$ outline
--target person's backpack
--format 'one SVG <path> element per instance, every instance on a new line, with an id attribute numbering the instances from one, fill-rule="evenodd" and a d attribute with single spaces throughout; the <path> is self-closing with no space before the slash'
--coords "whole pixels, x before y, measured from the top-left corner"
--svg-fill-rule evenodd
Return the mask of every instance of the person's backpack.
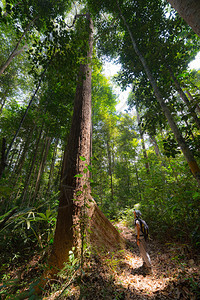
<path id="1" fill-rule="evenodd" d="M 137 218 L 136 221 L 137 219 L 140 223 L 140 228 L 144 236 L 145 242 L 148 238 L 149 234 L 149 228 L 147 224 L 144 220 Z"/>

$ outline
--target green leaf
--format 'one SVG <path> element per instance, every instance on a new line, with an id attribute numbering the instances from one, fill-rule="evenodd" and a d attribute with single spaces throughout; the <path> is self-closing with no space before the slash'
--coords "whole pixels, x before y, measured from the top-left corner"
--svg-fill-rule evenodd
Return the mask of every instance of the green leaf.
<path id="1" fill-rule="evenodd" d="M 51 210 L 46 210 L 46 218 L 48 219 L 51 214 Z"/>
<path id="2" fill-rule="evenodd" d="M 80 155 L 80 159 L 83 161 L 86 161 L 86 158 L 81 156 Z"/>
<path id="3" fill-rule="evenodd" d="M 83 177 L 83 174 L 78 174 L 73 177 L 75 177 L 79 178 Z"/>
<path id="4" fill-rule="evenodd" d="M 77 191 L 76 196 L 77 194 L 77 196 L 82 194 L 84 192 L 80 191 Z"/>
<path id="5" fill-rule="evenodd" d="M 92 171 L 92 168 L 89 164 L 88 166 L 88 170 L 91 171 Z"/>
<path id="6" fill-rule="evenodd" d="M 38 214 L 42 219 L 46 220 L 46 215 L 43 213 L 38 213 Z"/>
<path id="7" fill-rule="evenodd" d="M 200 197 L 200 193 L 196 192 L 193 194 L 193 199 L 196 199 Z"/>

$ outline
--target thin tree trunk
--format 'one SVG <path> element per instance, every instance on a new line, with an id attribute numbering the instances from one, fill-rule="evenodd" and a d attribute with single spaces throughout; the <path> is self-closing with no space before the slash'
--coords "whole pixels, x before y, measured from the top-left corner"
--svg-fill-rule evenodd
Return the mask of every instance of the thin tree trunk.
<path id="1" fill-rule="evenodd" d="M 167 0 L 171 5 L 186 22 L 193 30 L 196 34 L 200 36 L 200 1 L 198 0 Z"/>
<path id="2" fill-rule="evenodd" d="M 137 167 L 135 162 L 134 167 L 135 165 L 135 172 L 137 181 L 139 196 L 139 200 L 141 203 L 142 199 L 142 195 L 139 179 Z"/>
<path id="3" fill-rule="evenodd" d="M 27 193 L 29 186 L 30 182 L 33 169 L 33 168 L 35 164 L 37 155 L 40 142 L 42 134 L 43 128 L 43 124 L 39 134 L 38 138 L 36 142 L 36 146 L 34 152 L 31 165 L 30 166 L 28 175 L 25 182 L 25 186 L 24 188 L 22 200 L 21 205 L 22 207 L 24 203 L 25 202 Z"/>
<path id="4" fill-rule="evenodd" d="M 140 118 L 139 113 L 137 107 L 136 109 L 137 119 L 138 125 L 140 136 L 141 142 L 142 144 L 143 154 L 145 162 L 145 169 L 146 167 L 147 174 L 150 174 L 150 169 L 149 165 L 147 152 L 146 149 L 143 135 L 140 124 Z"/>
<path id="5" fill-rule="evenodd" d="M 0 71 L 0 75 L 3 74 L 3 73 L 5 70 L 9 65 L 11 63 L 15 56 L 19 55 L 27 46 L 28 45 L 25 45 L 21 48 L 23 49 L 18 50 L 20 44 L 22 40 L 26 34 L 29 30 L 31 26 L 34 22 L 37 19 L 35 18 L 34 20 L 30 22 L 19 39 L 15 47 L 7 60 L 4 64 L 4 65 L 1 66 Z"/>
<path id="6" fill-rule="evenodd" d="M 36 95 L 38 91 L 43 78 L 45 73 L 47 69 L 47 66 L 41 75 L 39 82 L 35 91 L 29 103 L 23 116 L 21 120 L 18 128 L 8 148 L 6 154 L 6 161 L 8 157 L 14 142 L 16 139 L 22 126 L 28 112 Z"/>
<path id="7" fill-rule="evenodd" d="M 114 197 L 113 182 L 112 166 L 112 161 L 111 157 L 110 144 L 108 139 L 106 143 L 107 144 L 107 148 L 108 160 L 108 172 L 110 177 L 110 181 L 111 197 L 111 201 L 113 201 Z M 108 138 L 109 140 L 109 137 Z"/>
<path id="8" fill-rule="evenodd" d="M 15 173 L 18 177 L 20 173 L 25 160 L 26 153 L 27 153 L 30 142 L 30 138 L 31 139 L 36 126 L 35 126 L 31 128 L 27 137 L 26 141 L 25 141 L 22 153 L 17 166 L 16 167 L 13 171 L 12 177 L 14 174 Z"/>
<path id="9" fill-rule="evenodd" d="M 173 80 L 177 90 L 180 96 L 187 106 L 198 128 L 199 130 L 200 128 L 200 120 L 194 110 L 191 106 L 191 104 L 181 87 L 177 79 L 174 75 L 171 68 L 168 65 L 168 69 Z"/>
<path id="10" fill-rule="evenodd" d="M 3 95 L 3 99 L 1 103 L 0 114 L 1 115 L 6 101 L 6 97 L 4 96 Z"/>
<path id="11" fill-rule="evenodd" d="M 157 142 L 155 136 L 150 136 L 150 139 L 154 147 L 155 152 L 156 156 L 160 159 L 161 163 L 162 166 L 165 167 L 166 167 L 166 165 L 165 161 L 164 161 L 162 156 Z"/>
<path id="12" fill-rule="evenodd" d="M 16 192 L 15 187 L 18 183 L 20 175 L 21 175 L 21 171 L 25 161 L 27 150 L 28 152 L 29 141 L 32 134 L 33 134 L 34 128 L 32 128 L 31 131 L 30 131 L 26 141 L 20 158 L 19 159 L 18 165 L 16 167 L 13 171 L 10 176 L 10 180 L 12 180 L 12 183 L 13 191 L 10 197 L 9 196 L 9 201 L 11 204 L 12 200 L 16 199 Z M 22 179 L 22 177 L 20 181 L 21 183 Z"/>
<path id="13" fill-rule="evenodd" d="M 4 170 L 6 166 L 6 140 L 4 137 L 2 140 L 1 152 L 1 156 L 0 171 L 0 178 L 2 177 Z"/>
<path id="14" fill-rule="evenodd" d="M 47 156 L 50 148 L 51 142 L 51 138 L 47 137 L 45 143 L 45 148 L 43 154 L 42 160 L 41 160 L 39 168 L 37 177 L 36 182 L 35 189 L 32 201 L 34 202 L 32 203 L 34 203 L 38 193 L 40 185 L 41 177 L 43 173 L 46 162 Z"/>
<path id="15" fill-rule="evenodd" d="M 159 157 L 161 156 L 160 153 L 159 147 L 156 140 L 154 136 L 150 136 L 150 138 L 154 147 L 156 155 Z"/>
<path id="16" fill-rule="evenodd" d="M 23 143 L 22 145 L 21 143 L 20 148 L 18 152 L 17 158 L 15 159 L 14 168 L 13 166 L 13 171 L 12 172 L 14 173 L 19 162 L 20 157 L 23 151 Z"/>
<path id="17" fill-rule="evenodd" d="M 198 165 L 192 153 L 186 143 L 180 131 L 175 122 L 171 113 L 164 100 L 162 96 L 155 80 L 144 58 L 138 48 L 131 31 L 123 15 L 119 6 L 118 4 L 118 6 L 120 13 L 120 14 L 129 33 L 135 53 L 137 54 L 143 66 L 149 80 L 152 86 L 157 99 L 165 115 L 177 141 L 187 161 L 191 171 L 194 177 L 200 186 L 200 170 Z"/>
<path id="18" fill-rule="evenodd" d="M 36 157 L 35 163 L 32 170 L 31 174 L 30 181 L 28 188 L 29 193 L 28 193 L 27 197 L 26 202 L 27 207 L 30 207 L 30 203 L 31 204 L 33 203 L 32 198 L 33 193 L 34 195 L 36 181 L 37 179 L 38 172 L 41 161 L 40 159 L 41 155 L 38 154 L 37 159 Z M 40 153 L 41 154 L 44 149 L 43 147 L 42 150 Z"/>

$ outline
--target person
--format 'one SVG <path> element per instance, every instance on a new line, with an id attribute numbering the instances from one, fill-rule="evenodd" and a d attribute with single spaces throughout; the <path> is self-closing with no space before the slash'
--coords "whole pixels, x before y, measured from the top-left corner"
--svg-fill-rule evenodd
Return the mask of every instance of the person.
<path id="1" fill-rule="evenodd" d="M 151 260 L 149 255 L 147 251 L 147 245 L 146 241 L 147 237 L 142 231 L 141 225 L 141 221 L 148 232 L 148 227 L 145 221 L 141 219 L 141 212 L 138 210 L 134 210 L 135 225 L 136 233 L 136 241 L 139 248 L 140 254 L 143 260 L 143 264 L 142 267 L 141 267 L 145 274 L 149 274 L 152 273 L 152 269 Z"/>

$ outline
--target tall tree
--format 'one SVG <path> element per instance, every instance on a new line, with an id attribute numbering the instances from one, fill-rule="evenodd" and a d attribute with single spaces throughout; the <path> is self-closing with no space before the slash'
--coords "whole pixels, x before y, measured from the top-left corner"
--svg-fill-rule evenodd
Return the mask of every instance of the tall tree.
<path id="1" fill-rule="evenodd" d="M 52 250 L 48 262 L 48 269 L 43 275 L 39 284 L 35 288 L 35 292 L 39 293 L 47 278 L 55 276 L 59 270 L 63 268 L 64 264 L 68 259 L 70 250 L 75 246 L 77 255 L 81 253 L 80 236 L 82 223 L 81 216 L 85 202 L 92 201 L 89 211 L 90 221 L 91 228 L 98 227 L 97 238 L 103 235 L 106 238 L 110 239 L 110 235 L 105 234 L 101 229 L 97 223 L 104 223 L 108 228 L 111 227 L 114 238 L 118 240 L 119 246 L 121 241 L 118 232 L 105 217 L 98 208 L 94 201 L 90 200 L 90 183 L 86 180 L 89 178 L 91 147 L 91 84 L 92 64 L 93 42 L 93 23 L 89 13 L 86 13 L 86 27 L 85 31 L 87 34 L 87 43 L 82 44 L 85 55 L 81 60 L 80 68 L 78 76 L 71 129 L 69 134 L 68 141 L 64 154 L 61 179 L 61 186 L 57 220 Z M 91 236 L 91 241 L 96 233 L 92 230 Z M 84 28 L 81 23 L 80 32 Z M 98 216 L 98 222 L 96 220 L 96 213 Z M 84 49 L 87 49 L 86 54 Z"/>
<path id="2" fill-rule="evenodd" d="M 154 92 L 161 107 L 167 119 L 170 126 L 179 145 L 187 161 L 193 175 L 196 180 L 197 180 L 198 184 L 200 184 L 200 170 L 196 160 L 195 159 L 192 153 L 186 143 L 181 133 L 174 120 L 172 115 L 161 94 L 154 78 L 142 54 L 139 50 L 136 43 L 132 33 L 121 11 L 120 7 L 119 6 L 120 13 L 125 25 L 126 26 L 130 36 L 132 43 L 133 47 L 141 62 L 143 66 L 149 80 L 154 90 Z"/>
<path id="3" fill-rule="evenodd" d="M 80 211 L 84 200 L 82 191 L 85 184 L 86 177 L 89 176 L 88 171 L 84 172 L 85 164 L 90 164 L 91 122 L 91 75 L 92 71 L 91 67 L 93 47 L 93 22 L 88 12 L 86 15 L 86 31 L 88 34 L 88 45 L 85 45 L 88 50 L 85 58 L 83 58 L 84 63 L 80 65 L 80 69 L 78 79 L 74 104 L 74 110 L 71 128 L 64 156 L 61 181 L 61 191 L 58 212 L 56 227 L 53 246 L 49 261 L 49 268 L 48 270 L 49 276 L 52 276 L 62 269 L 68 258 L 69 252 L 72 248 L 73 244 L 77 246 L 79 236 L 77 233 L 79 226 Z"/>

